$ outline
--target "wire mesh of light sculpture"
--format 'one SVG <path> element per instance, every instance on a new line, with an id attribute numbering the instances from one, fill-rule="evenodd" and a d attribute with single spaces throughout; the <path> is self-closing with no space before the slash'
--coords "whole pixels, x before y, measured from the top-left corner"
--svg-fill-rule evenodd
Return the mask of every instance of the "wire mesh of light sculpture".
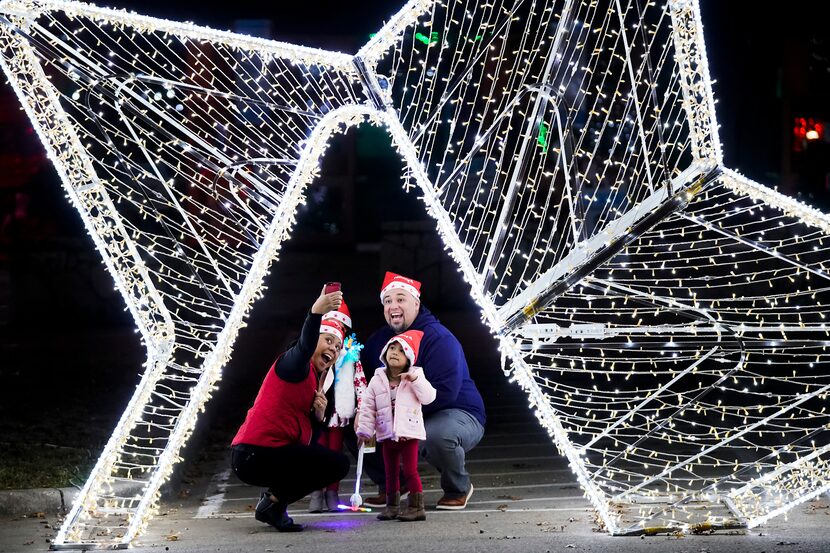
<path id="1" fill-rule="evenodd" d="M 571 466 L 606 530 L 616 534 L 755 526 L 829 489 L 827 396 L 828 217 L 723 167 L 697 1 L 450 0 L 409 2 L 354 56 L 285 44 L 70 2 L 10 0 L 0 2 L 2 64 L 136 321 L 148 354 L 143 378 L 52 547 L 125 546 L 140 533 L 155 510 L 159 492 L 231 352 L 235 337 L 280 249 L 331 136 L 365 122 L 385 127 L 406 164 L 405 186 L 417 188 L 499 344 L 510 377 L 527 391 L 531 407 Z"/>

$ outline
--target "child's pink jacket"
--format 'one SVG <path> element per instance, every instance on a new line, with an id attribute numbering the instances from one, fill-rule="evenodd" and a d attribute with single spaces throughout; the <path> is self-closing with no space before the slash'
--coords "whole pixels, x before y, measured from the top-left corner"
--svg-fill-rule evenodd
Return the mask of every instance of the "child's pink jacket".
<path id="1" fill-rule="evenodd" d="M 397 388 L 394 413 L 392 411 L 390 386 L 385 366 L 376 370 L 372 379 L 363 394 L 359 415 L 357 434 L 368 437 L 376 433 L 378 441 L 406 438 L 425 440 L 426 436 L 423 416 L 421 406 L 432 402 L 436 396 L 436 389 L 426 380 L 421 367 L 411 367 L 409 372 L 418 378 L 413 382 L 402 379 Z"/>

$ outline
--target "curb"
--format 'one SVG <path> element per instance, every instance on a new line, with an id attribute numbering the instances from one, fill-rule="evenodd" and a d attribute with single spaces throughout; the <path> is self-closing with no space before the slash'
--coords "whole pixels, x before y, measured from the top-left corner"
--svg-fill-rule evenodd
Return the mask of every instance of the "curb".
<path id="1" fill-rule="evenodd" d="M 68 510 L 79 493 L 79 489 L 71 488 L 48 488 L 13 490 L 0 490 L 0 516 L 21 516 L 40 512 L 48 514 L 63 514 Z"/>

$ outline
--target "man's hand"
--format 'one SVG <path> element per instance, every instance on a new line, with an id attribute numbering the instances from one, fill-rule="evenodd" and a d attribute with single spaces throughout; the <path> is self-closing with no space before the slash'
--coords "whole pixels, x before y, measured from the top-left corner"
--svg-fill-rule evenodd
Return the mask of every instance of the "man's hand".
<path id="1" fill-rule="evenodd" d="M 316 417 L 318 421 L 323 421 L 327 405 L 327 400 L 324 393 L 318 390 L 315 395 L 312 406 Z"/>
<path id="2" fill-rule="evenodd" d="M 341 306 L 343 299 L 342 291 L 338 291 L 327 294 L 325 294 L 325 286 L 322 287 L 320 295 L 312 306 L 311 311 L 312 314 L 317 314 L 321 315 L 331 311 L 335 311 Z"/>

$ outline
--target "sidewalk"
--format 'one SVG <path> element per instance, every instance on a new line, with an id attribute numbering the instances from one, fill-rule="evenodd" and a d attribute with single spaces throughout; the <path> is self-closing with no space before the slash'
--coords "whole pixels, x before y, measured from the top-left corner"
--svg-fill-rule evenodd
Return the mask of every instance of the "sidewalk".
<path id="1" fill-rule="evenodd" d="M 77 488 L 39 488 L 37 489 L 11 490 L 0 490 L 0 517 L 11 517 L 27 515 L 35 513 L 41 513 L 53 515 L 64 513 L 70 508 L 78 493 Z"/>

